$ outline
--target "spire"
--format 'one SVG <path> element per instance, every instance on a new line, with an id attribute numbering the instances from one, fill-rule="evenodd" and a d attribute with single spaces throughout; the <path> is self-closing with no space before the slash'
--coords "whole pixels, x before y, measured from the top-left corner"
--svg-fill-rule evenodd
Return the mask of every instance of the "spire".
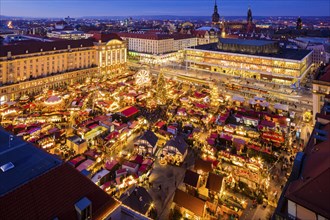
<path id="1" fill-rule="evenodd" d="M 212 16 L 212 22 L 215 23 L 219 23 L 220 17 L 219 13 L 218 12 L 217 1 L 215 0 L 214 11 L 213 15 Z"/>
<path id="2" fill-rule="evenodd" d="M 247 15 L 247 23 L 252 23 L 252 18 L 253 20 L 252 15 L 252 11 L 250 6 L 249 4 Z"/>
<path id="3" fill-rule="evenodd" d="M 296 28 L 297 30 L 301 30 L 303 25 L 301 17 L 299 16 L 296 23 Z"/>

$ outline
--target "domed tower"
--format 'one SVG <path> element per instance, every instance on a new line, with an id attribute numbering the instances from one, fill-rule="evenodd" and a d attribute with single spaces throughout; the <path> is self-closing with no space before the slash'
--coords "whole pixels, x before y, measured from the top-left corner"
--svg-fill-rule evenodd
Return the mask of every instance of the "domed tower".
<path id="1" fill-rule="evenodd" d="M 218 24 L 220 20 L 220 16 L 218 12 L 218 9 L 216 0 L 215 0 L 214 11 L 212 17 L 212 23 L 214 24 Z"/>
<path id="2" fill-rule="evenodd" d="M 302 25 L 302 19 L 299 17 L 297 20 L 296 25 L 297 23 L 296 28 L 297 30 L 301 30 L 302 28 L 303 23 Z"/>

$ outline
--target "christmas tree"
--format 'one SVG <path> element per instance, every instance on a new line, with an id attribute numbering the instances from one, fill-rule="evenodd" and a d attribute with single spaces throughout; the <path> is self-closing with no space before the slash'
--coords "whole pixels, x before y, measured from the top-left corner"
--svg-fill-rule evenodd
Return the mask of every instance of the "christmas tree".
<path id="1" fill-rule="evenodd" d="M 166 104 L 166 96 L 165 79 L 162 71 L 161 70 L 158 76 L 157 85 L 157 93 L 156 95 L 157 99 L 157 103 L 158 105 L 162 105 Z"/>
<path id="2" fill-rule="evenodd" d="M 214 110 L 217 110 L 219 106 L 220 102 L 219 104 L 219 94 L 217 85 L 212 83 L 210 86 L 211 90 L 211 94 L 209 95 L 211 95 L 210 100 L 211 98 L 211 105 Z"/>

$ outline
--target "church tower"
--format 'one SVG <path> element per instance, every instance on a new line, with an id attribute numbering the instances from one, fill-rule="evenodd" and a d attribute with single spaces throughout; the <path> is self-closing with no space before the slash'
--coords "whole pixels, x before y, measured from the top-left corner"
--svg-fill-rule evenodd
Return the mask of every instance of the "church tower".
<path id="1" fill-rule="evenodd" d="M 220 16 L 218 12 L 218 9 L 216 0 L 215 0 L 214 11 L 212 15 L 212 22 L 215 26 L 215 24 L 219 24 L 220 18 Z"/>
<path id="2" fill-rule="evenodd" d="M 249 6 L 247 14 L 247 26 L 246 30 L 248 34 L 249 33 L 252 32 L 253 26 L 252 10 L 251 10 L 250 6 Z"/>
<path id="3" fill-rule="evenodd" d="M 297 20 L 296 24 L 296 28 L 297 30 L 301 30 L 302 28 L 303 23 L 302 25 L 302 19 L 299 17 Z"/>
<path id="4" fill-rule="evenodd" d="M 248 25 L 250 22 L 252 25 L 252 19 L 253 21 L 252 15 L 252 11 L 250 7 L 251 6 L 249 6 L 247 14 L 247 21 Z"/>

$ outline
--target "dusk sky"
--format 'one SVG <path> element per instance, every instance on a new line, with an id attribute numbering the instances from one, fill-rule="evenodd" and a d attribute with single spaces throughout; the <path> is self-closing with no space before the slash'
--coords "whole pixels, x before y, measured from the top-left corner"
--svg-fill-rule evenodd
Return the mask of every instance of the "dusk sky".
<path id="1" fill-rule="evenodd" d="M 0 0 L 0 14 L 10 16 L 50 17 L 63 17 L 68 15 L 72 17 L 91 16 L 124 16 L 147 15 L 181 15 L 204 16 L 210 16 L 213 10 L 214 0 Z M 330 16 L 330 0 L 218 0 L 218 4 L 220 16 L 245 16 L 248 5 L 251 5 L 254 16 L 271 16 L 275 15 L 284 16 Z"/>

